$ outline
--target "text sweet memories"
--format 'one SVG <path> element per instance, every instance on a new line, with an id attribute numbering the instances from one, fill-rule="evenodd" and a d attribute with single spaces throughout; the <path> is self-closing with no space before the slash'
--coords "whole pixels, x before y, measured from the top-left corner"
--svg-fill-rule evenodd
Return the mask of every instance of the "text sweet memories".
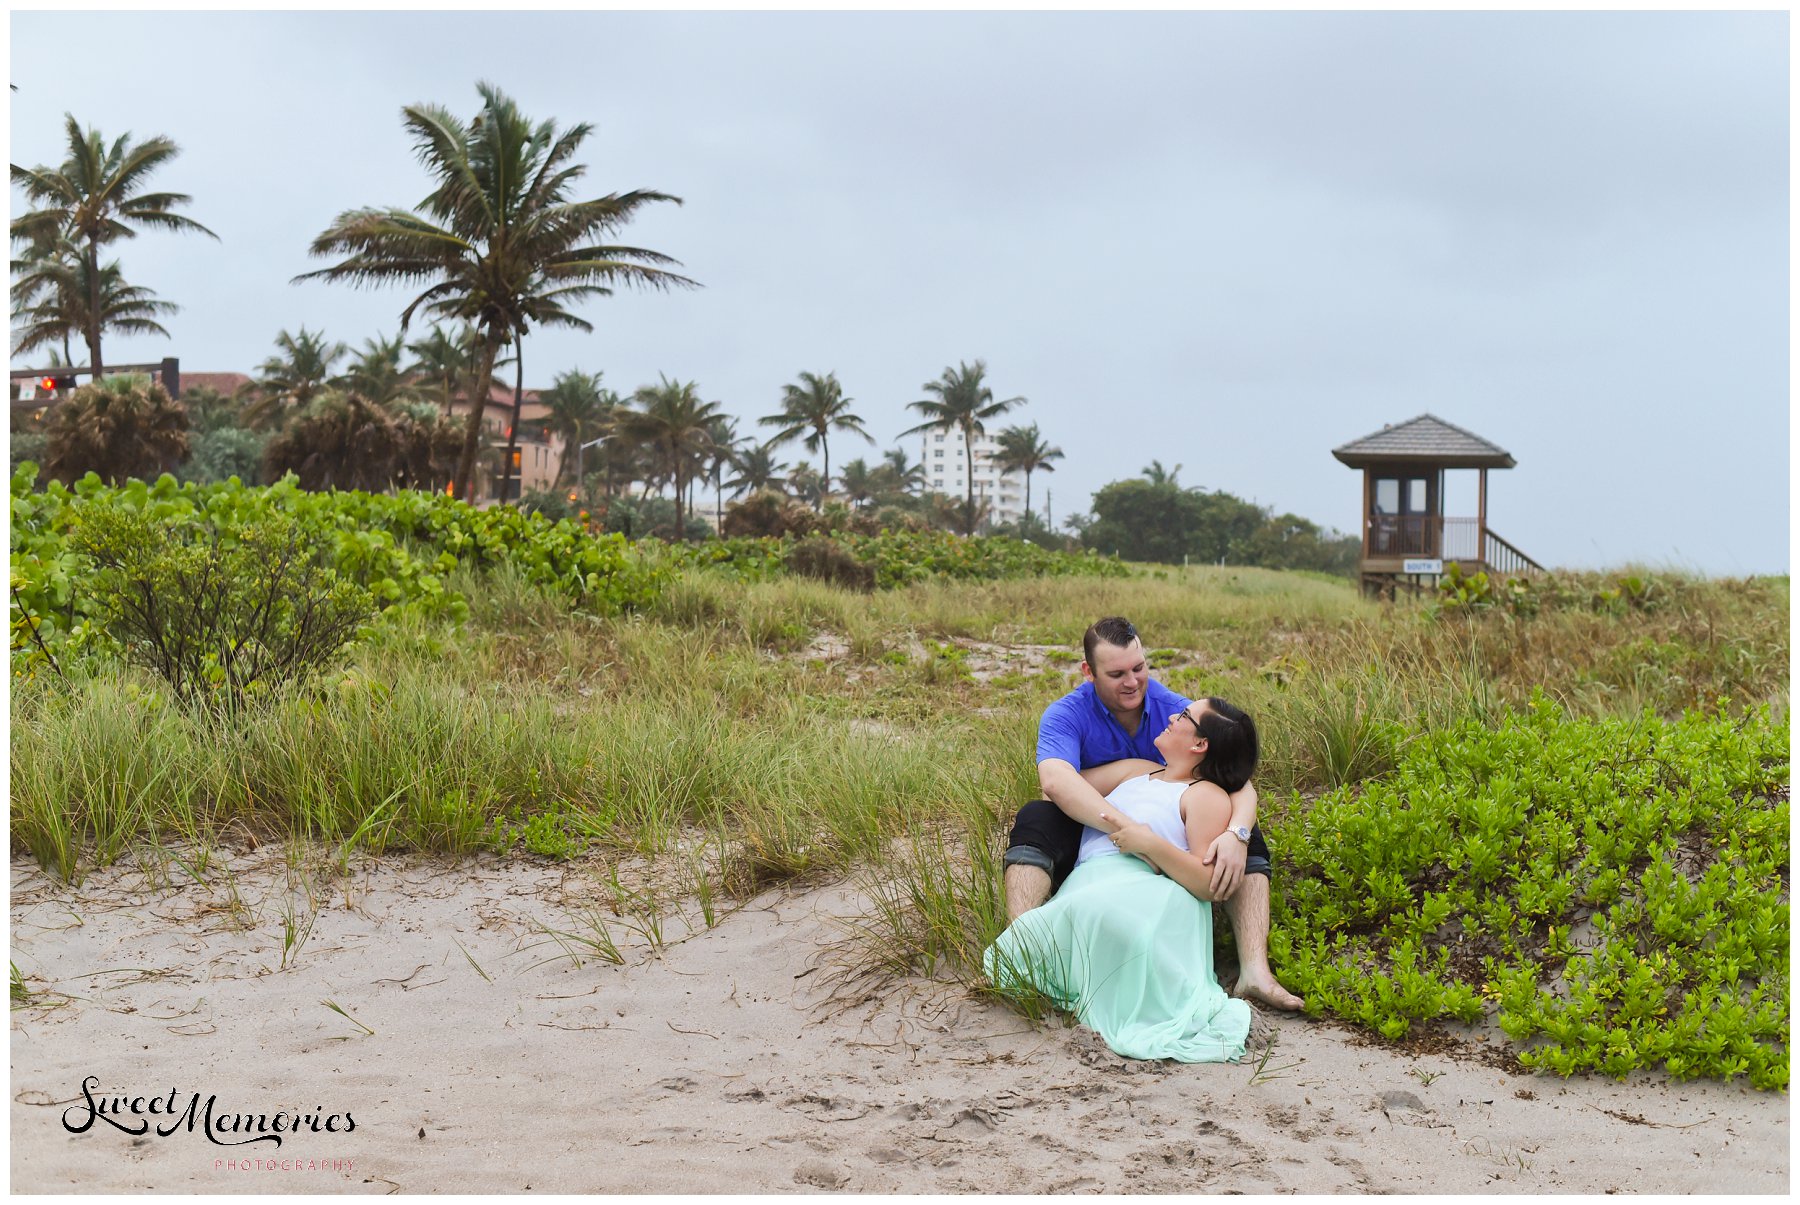
<path id="1" fill-rule="evenodd" d="M 73 1105 L 63 1113 L 63 1128 L 74 1134 L 87 1132 L 99 1120 L 126 1134 L 140 1137 L 150 1131 L 155 1118 L 166 1119 L 153 1127 L 158 1137 L 168 1137 L 185 1127 L 190 1134 L 198 1127 L 215 1145 L 232 1146 L 269 1142 L 279 1149 L 285 1134 L 351 1133 L 356 1125 L 350 1112 L 326 1114 L 322 1105 L 312 1110 L 280 1110 L 272 1114 L 216 1112 L 217 1096 L 191 1093 L 184 1107 L 178 1108 L 179 1093 L 173 1088 L 164 1096 L 93 1095 L 100 1079 L 90 1074 L 81 1084 L 84 1105 Z"/>

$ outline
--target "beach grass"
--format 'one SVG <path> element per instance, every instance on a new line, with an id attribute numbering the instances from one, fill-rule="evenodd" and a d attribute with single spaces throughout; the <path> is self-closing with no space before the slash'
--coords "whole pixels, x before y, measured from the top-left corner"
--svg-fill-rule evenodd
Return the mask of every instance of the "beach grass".
<path id="1" fill-rule="evenodd" d="M 575 859 L 614 870 L 626 859 L 672 859 L 709 924 L 726 903 L 796 879 L 857 873 L 873 902 L 858 949 L 872 972 L 953 977 L 980 988 L 980 953 L 1005 924 L 998 859 L 1013 810 L 1037 794 L 1033 753 L 1037 714 L 1076 681 L 1080 633 L 1099 614 L 1127 614 L 1145 634 L 1158 677 L 1187 695 L 1219 694 L 1256 714 L 1265 747 L 1257 779 L 1270 838 L 1303 829 L 1318 800 L 1388 781 L 1418 745 L 1470 726 L 1489 731 L 1544 700 L 1571 723 L 1707 713 L 1739 725 L 1754 713 L 1787 724 L 1788 580 L 1657 577 L 1652 606 L 1620 604 L 1603 575 L 1565 575 L 1569 598 L 1591 589 L 1596 603 L 1474 613 L 1362 599 L 1349 581 L 1252 569 L 1141 567 L 1134 576 L 922 583 L 866 594 L 795 576 L 745 583 L 713 569 L 683 569 L 639 612 L 598 615 L 503 565 L 445 579 L 469 604 L 461 625 L 418 612 L 399 616 L 350 649 L 330 672 L 226 717 L 179 705 L 147 671 L 115 663 L 15 679 L 11 724 L 13 844 L 68 879 L 150 847 L 204 852 L 235 832 L 308 843 L 338 860 L 402 850 Z M 554 935 L 568 950 L 608 960 L 620 922 L 611 931 L 573 922 Z M 638 902 L 628 927 L 653 946 L 663 937 L 661 907 Z"/>

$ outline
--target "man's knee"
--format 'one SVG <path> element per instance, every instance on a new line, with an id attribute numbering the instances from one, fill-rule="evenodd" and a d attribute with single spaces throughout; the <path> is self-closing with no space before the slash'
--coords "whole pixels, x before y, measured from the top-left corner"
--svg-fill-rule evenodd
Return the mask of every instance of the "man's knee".
<path id="1" fill-rule="evenodd" d="M 1255 875 L 1262 876 L 1266 882 L 1271 873 L 1271 853 L 1259 825 L 1252 827 L 1250 839 L 1247 846 L 1244 872 L 1246 876 Z"/>
<path id="2" fill-rule="evenodd" d="M 1035 801 L 1024 806 L 1016 816 L 1009 837 L 1009 845 L 1003 859 L 1010 873 L 1015 866 L 1038 870 L 1048 876 L 1049 891 L 1053 891 L 1073 869 L 1079 850 L 1082 826 L 1048 801 Z"/>

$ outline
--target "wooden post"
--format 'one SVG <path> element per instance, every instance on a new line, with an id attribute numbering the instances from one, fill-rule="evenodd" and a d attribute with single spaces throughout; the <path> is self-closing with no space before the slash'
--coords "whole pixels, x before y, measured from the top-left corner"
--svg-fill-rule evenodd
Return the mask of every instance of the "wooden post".
<path id="1" fill-rule="evenodd" d="M 1362 510 L 1362 557 L 1365 562 L 1370 558 L 1370 531 L 1372 512 L 1372 469 L 1365 468 Z"/>
<path id="2" fill-rule="evenodd" d="M 1478 508 L 1478 529 L 1477 560 L 1486 568 L 1486 518 L 1487 468 L 1483 467 L 1479 471 Z"/>

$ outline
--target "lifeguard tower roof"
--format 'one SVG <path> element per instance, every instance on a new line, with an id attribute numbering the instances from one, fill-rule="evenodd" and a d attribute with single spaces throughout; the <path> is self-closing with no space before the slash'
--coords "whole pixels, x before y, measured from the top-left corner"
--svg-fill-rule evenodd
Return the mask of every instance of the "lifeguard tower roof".
<path id="1" fill-rule="evenodd" d="M 1408 462 L 1427 463 L 1436 468 L 1514 468 L 1516 463 L 1510 453 L 1477 435 L 1427 413 L 1406 421 L 1385 426 L 1381 430 L 1333 449 L 1332 455 L 1347 466 L 1359 468 Z"/>

